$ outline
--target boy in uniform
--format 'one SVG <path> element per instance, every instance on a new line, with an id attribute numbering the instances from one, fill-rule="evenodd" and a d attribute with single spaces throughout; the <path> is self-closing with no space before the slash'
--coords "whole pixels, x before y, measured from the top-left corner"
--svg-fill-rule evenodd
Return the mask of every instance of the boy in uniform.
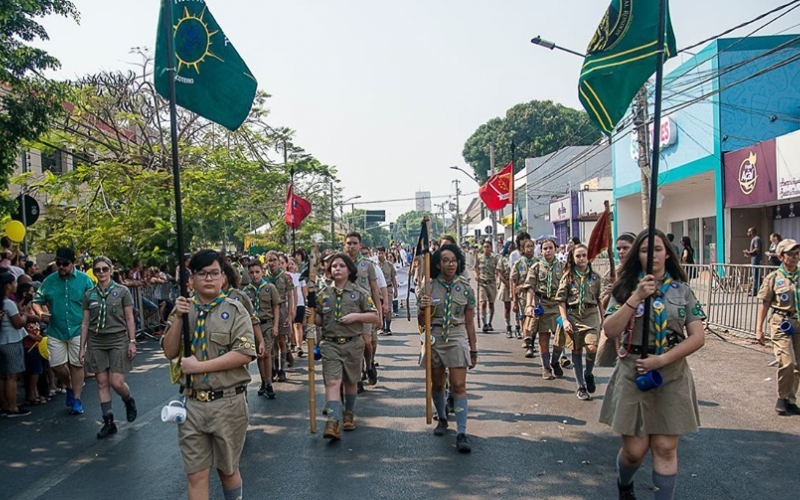
<path id="1" fill-rule="evenodd" d="M 178 359 L 183 374 L 181 391 L 186 399 L 186 421 L 178 426 L 178 438 L 188 482 L 188 498 L 208 498 L 210 470 L 213 465 L 218 471 L 226 500 L 242 499 L 242 481 L 239 464 L 248 425 L 248 410 L 245 395 L 247 385 L 251 379 L 246 365 L 255 358 L 255 341 L 251 318 L 242 304 L 228 298 L 221 290 L 223 279 L 222 256 L 212 250 L 202 250 L 190 258 L 189 267 L 192 273 L 190 280 L 195 290 L 192 298 L 178 297 L 171 321 L 162 341 L 164 355 L 171 360 Z M 182 325 L 187 320 L 192 338 L 192 348 L 190 353 L 183 352 Z"/>
<path id="2" fill-rule="evenodd" d="M 291 332 L 291 323 L 294 317 L 296 306 L 296 297 L 294 284 L 290 276 L 281 268 L 280 261 L 280 257 L 277 252 L 269 251 L 266 258 L 268 271 L 265 277 L 266 281 L 274 285 L 277 290 L 279 299 L 280 312 L 278 320 L 278 343 L 280 359 L 278 374 L 278 382 L 286 382 L 285 370 L 287 361 L 288 343 L 289 336 Z"/>
<path id="3" fill-rule="evenodd" d="M 258 392 L 259 396 L 266 396 L 270 399 L 274 399 L 276 395 L 272 386 L 272 357 L 274 342 L 279 333 L 279 325 L 277 319 L 280 315 L 280 297 L 274 284 L 268 282 L 264 277 L 264 270 L 260 261 L 254 259 L 248 263 L 247 268 L 251 283 L 245 287 L 245 292 L 251 300 L 263 334 L 265 355 L 259 358 L 257 362 L 261 379 L 261 386 Z"/>
<path id="4" fill-rule="evenodd" d="M 482 323 L 482 331 L 485 333 L 493 331 L 492 324 L 495 311 L 495 304 L 497 293 L 497 287 L 496 283 L 497 277 L 498 256 L 492 253 L 492 244 L 490 240 L 483 243 L 483 253 L 480 257 L 475 269 L 478 280 L 479 299 Z M 488 318 L 487 315 L 487 305 L 488 307 Z"/>
<path id="5" fill-rule="evenodd" d="M 397 272 L 393 264 L 386 259 L 386 249 L 383 247 L 377 247 L 378 263 L 378 267 L 382 272 L 387 284 L 387 294 L 388 302 L 392 302 L 398 295 Z M 391 328 L 391 322 L 392 318 L 391 311 L 387 311 L 387 306 L 382 309 L 384 314 L 383 323 L 383 333 L 386 335 L 392 335 Z"/>

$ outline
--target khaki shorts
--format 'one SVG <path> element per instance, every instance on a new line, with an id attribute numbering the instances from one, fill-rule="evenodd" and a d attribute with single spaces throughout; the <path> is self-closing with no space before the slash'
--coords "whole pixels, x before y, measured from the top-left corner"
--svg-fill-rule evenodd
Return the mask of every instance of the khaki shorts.
<path id="1" fill-rule="evenodd" d="M 128 355 L 128 343 L 111 348 L 93 346 L 90 339 L 86 350 L 84 367 L 88 372 L 97 373 L 107 370 L 114 373 L 124 374 L 129 372 L 132 367 L 132 362 Z M 125 337 L 127 340 L 127 333 Z"/>
<path id="2" fill-rule="evenodd" d="M 265 344 L 265 352 L 269 353 L 273 350 L 273 345 L 277 339 L 272 336 L 273 323 L 269 322 L 265 322 L 260 324 Z"/>
<path id="3" fill-rule="evenodd" d="M 47 340 L 47 345 L 49 353 L 49 362 L 52 367 L 60 366 L 69 362 L 70 365 L 77 367 L 83 367 L 79 360 L 80 342 L 80 336 L 76 336 L 67 341 L 59 340 L 49 336 Z"/>
<path id="4" fill-rule="evenodd" d="M 179 443 L 186 473 L 191 474 L 213 467 L 220 470 L 227 475 L 233 474 L 239 468 L 239 461 L 244 444 L 249 421 L 247 402 L 244 393 L 207 402 L 199 402 L 189 397 L 186 402 L 187 418 L 185 422 L 177 426 Z"/>
<path id="5" fill-rule="evenodd" d="M 347 383 L 354 384 L 361 380 L 361 372 L 365 342 L 363 336 L 359 335 L 348 342 L 341 344 L 323 338 L 320 344 L 320 351 L 322 355 L 323 374 L 325 381 L 338 380 L 343 380 Z"/>
<path id="6" fill-rule="evenodd" d="M 485 285 L 478 284 L 478 290 L 479 302 L 488 302 L 493 304 L 496 300 L 497 296 L 497 288 L 495 283 L 490 283 Z"/>
<path id="7" fill-rule="evenodd" d="M 588 346 L 597 346 L 599 342 L 600 319 L 595 307 L 585 311 L 583 315 L 579 315 L 573 311 L 569 311 L 568 317 L 573 328 L 573 334 L 568 334 L 567 348 L 574 350 L 583 349 Z"/>
<path id="8" fill-rule="evenodd" d="M 292 332 L 291 321 L 289 326 L 283 326 L 285 322 L 288 317 L 288 305 L 285 301 L 284 303 L 280 305 L 279 314 L 279 327 L 278 331 L 279 335 L 284 335 L 289 336 Z"/>

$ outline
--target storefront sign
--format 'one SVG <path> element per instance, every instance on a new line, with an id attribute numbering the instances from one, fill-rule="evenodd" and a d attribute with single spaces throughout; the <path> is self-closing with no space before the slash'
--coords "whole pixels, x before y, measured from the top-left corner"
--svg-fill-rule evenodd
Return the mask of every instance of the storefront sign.
<path id="1" fill-rule="evenodd" d="M 724 172 L 725 204 L 726 208 L 765 204 L 776 201 L 778 197 L 777 191 L 778 187 L 776 168 L 776 143 L 775 139 L 766 141 L 732 152 L 724 154 Z"/>
<path id="2" fill-rule="evenodd" d="M 568 195 L 550 203 L 550 221 L 553 223 L 569 220 L 572 218 L 572 197 Z"/>
<path id="3" fill-rule="evenodd" d="M 659 132 L 660 148 L 663 150 L 673 145 L 677 140 L 678 129 L 672 118 L 666 117 L 661 120 L 661 124 Z M 638 161 L 639 154 L 638 135 L 636 128 L 631 130 L 631 156 L 633 159 Z M 648 128 L 652 137 L 653 133 L 653 124 L 650 124 Z M 652 149 L 654 144 L 654 140 L 652 138 L 650 143 Z"/>
<path id="4" fill-rule="evenodd" d="M 776 138 L 776 144 L 778 195 L 778 199 L 783 200 L 800 197 L 800 131 Z"/>

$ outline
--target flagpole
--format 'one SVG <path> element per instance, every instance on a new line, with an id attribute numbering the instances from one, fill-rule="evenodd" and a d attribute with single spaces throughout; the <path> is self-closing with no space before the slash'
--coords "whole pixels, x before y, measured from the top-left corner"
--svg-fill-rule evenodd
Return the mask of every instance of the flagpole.
<path id="1" fill-rule="evenodd" d="M 656 59 L 656 67 L 653 128 L 653 141 L 651 166 L 649 218 L 647 239 L 648 243 L 646 265 L 646 274 L 652 274 L 653 270 L 654 248 L 656 220 L 658 177 L 660 150 L 660 126 L 662 111 L 662 98 L 664 51 L 666 15 L 666 0 L 659 0 L 657 44 L 658 52 Z M 650 321 L 643 321 L 641 352 L 641 358 L 646 358 L 649 339 Z M 644 303 L 644 318 L 651 318 L 652 297 L 648 297 Z M 648 132 L 648 141 L 651 136 Z"/>
<path id="2" fill-rule="evenodd" d="M 516 145 L 512 139 L 511 146 L 511 166 L 512 164 L 511 173 L 510 189 L 511 209 L 512 214 L 511 221 L 511 241 L 514 242 L 515 240 L 515 222 L 516 212 L 515 207 L 516 203 L 515 194 L 515 165 L 514 167 L 515 159 L 515 155 Z M 521 250 L 517 249 L 520 253 L 521 255 Z"/>
<path id="3" fill-rule="evenodd" d="M 429 426 L 432 422 L 432 360 L 431 332 L 432 326 L 432 313 L 431 306 L 429 305 L 425 308 L 424 319 L 424 324 L 425 338 L 424 342 L 426 382 L 425 388 L 426 392 L 426 422 Z M 429 296 L 432 294 L 431 272 L 430 235 L 430 219 L 428 215 L 423 216 L 423 223 L 428 239 L 425 243 L 429 247 L 422 249 L 424 253 L 423 261 L 425 282 L 424 287 L 424 293 Z"/>
<path id="4" fill-rule="evenodd" d="M 165 8 L 165 14 L 166 26 L 162 27 L 166 30 L 168 83 L 172 165 L 173 169 L 173 183 L 175 202 L 176 227 L 180 294 L 184 297 L 188 296 L 186 283 L 184 279 L 186 272 L 184 254 L 185 254 L 182 212 L 179 159 L 176 96 L 176 59 L 174 47 L 173 14 L 171 0 L 163 0 L 162 4 Z M 182 321 L 182 331 L 184 350 L 183 356 L 187 357 L 191 355 L 191 345 L 189 332 L 188 317 Z M 190 378 L 187 374 L 187 387 L 190 382 Z"/>
<path id="5" fill-rule="evenodd" d="M 294 211 L 292 206 L 292 254 L 296 253 L 296 245 L 295 241 L 296 235 L 294 216 Z M 287 144 L 284 136 L 283 142 L 284 168 L 288 163 L 288 159 Z M 290 170 L 290 185 L 293 191 L 294 173 L 294 167 L 292 166 Z"/>

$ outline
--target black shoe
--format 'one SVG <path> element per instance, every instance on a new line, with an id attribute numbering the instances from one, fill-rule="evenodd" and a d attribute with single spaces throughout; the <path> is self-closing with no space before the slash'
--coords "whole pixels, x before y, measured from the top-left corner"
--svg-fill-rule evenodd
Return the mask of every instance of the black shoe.
<path id="1" fill-rule="evenodd" d="M 588 393 L 593 394 L 596 392 L 596 387 L 595 378 L 593 374 L 586 374 L 584 375 L 586 383 L 586 386 Z"/>
<path id="2" fill-rule="evenodd" d="M 457 435 L 456 442 L 456 447 L 458 452 L 462 454 L 467 454 L 471 453 L 471 446 L 468 438 L 465 433 L 461 433 Z"/>
<path id="3" fill-rule="evenodd" d="M 515 333 L 516 339 L 522 339 L 523 337 L 521 330 L 518 328 L 517 328 Z"/>
<path id="4" fill-rule="evenodd" d="M 775 407 L 775 411 L 779 414 L 777 415 L 785 416 L 789 415 L 788 402 L 788 400 L 784 399 L 778 399 Z"/>
<path id="5" fill-rule="evenodd" d="M 288 351 L 286 354 L 286 363 L 289 368 L 293 367 L 294 359 L 293 355 L 292 355 L 291 351 Z"/>
<path id="6" fill-rule="evenodd" d="M 506 337 L 509 339 L 512 339 L 513 337 L 512 327 L 509 325 L 507 325 Z"/>
<path id="7" fill-rule="evenodd" d="M 572 363 L 570 359 L 566 357 L 561 357 L 561 358 L 559 361 L 560 365 L 564 368 L 568 368 L 570 367 Z"/>
<path id="8" fill-rule="evenodd" d="M 488 323 L 487 326 L 487 332 L 493 332 L 494 330 L 492 325 L 490 324 L 492 323 Z"/>
<path id="9" fill-rule="evenodd" d="M 527 347 L 526 350 L 524 357 L 527 358 L 533 358 L 536 356 L 532 347 Z"/>
<path id="10" fill-rule="evenodd" d="M 534 357 L 534 353 L 533 344 L 532 338 L 526 338 L 525 341 L 525 348 L 526 350 L 525 354 L 525 358 L 532 358 Z"/>
<path id="11" fill-rule="evenodd" d="M 104 416 L 103 418 L 104 422 L 103 426 L 97 434 L 97 439 L 103 439 L 117 433 L 118 429 L 113 420 L 113 416 Z"/>
<path id="12" fill-rule="evenodd" d="M 377 384 L 378 378 L 377 368 L 373 367 L 367 371 L 367 380 L 368 384 L 373 386 Z"/>
<path id="13" fill-rule="evenodd" d="M 625 487 L 621 486 L 618 481 L 619 500 L 636 500 L 634 489 L 634 485 L 632 481 L 630 485 Z"/>
<path id="14" fill-rule="evenodd" d="M 133 397 L 130 397 L 128 401 L 124 402 L 126 409 L 126 418 L 128 422 L 132 422 L 136 419 L 138 414 L 135 401 Z"/>
<path id="15" fill-rule="evenodd" d="M 392 336 L 393 334 L 393 333 L 390 329 L 386 329 L 385 331 L 384 329 L 384 335 L 387 336 Z"/>
<path id="16" fill-rule="evenodd" d="M 267 384 L 266 386 L 265 393 L 267 398 L 270 399 L 274 399 L 276 398 L 276 394 L 271 384 Z"/>
<path id="17" fill-rule="evenodd" d="M 583 401 L 587 401 L 591 400 L 591 398 L 586 388 L 584 387 L 579 387 L 576 393 L 576 397 L 579 399 Z"/>
<path id="18" fill-rule="evenodd" d="M 302 358 L 304 356 L 304 352 L 303 352 L 302 348 L 298 348 L 296 353 L 298 358 Z"/>
<path id="19" fill-rule="evenodd" d="M 285 382 L 287 381 L 287 377 L 286 376 L 285 371 L 281 370 L 278 373 L 278 382 Z"/>
<path id="20" fill-rule="evenodd" d="M 362 381 L 358 381 L 357 384 L 357 394 L 361 394 L 365 392 L 365 390 L 364 385 Z"/>
<path id="21" fill-rule="evenodd" d="M 788 403 L 786 406 L 789 414 L 792 415 L 800 415 L 800 406 L 799 408 L 797 404 L 792 403 Z"/>
<path id="22" fill-rule="evenodd" d="M 446 400 L 446 414 L 451 415 L 451 414 L 455 414 L 454 405 L 454 400 L 452 396 L 450 395 L 449 394 Z"/>
<path id="23" fill-rule="evenodd" d="M 266 382 L 264 382 L 262 381 L 261 385 L 257 393 L 258 396 L 265 396 L 266 394 Z"/>
<path id="24" fill-rule="evenodd" d="M 559 362 L 556 361 L 551 363 L 551 367 L 554 374 L 556 378 L 562 378 L 564 374 L 563 370 Z"/>
<path id="25" fill-rule="evenodd" d="M 434 430 L 434 435 L 437 436 L 445 436 L 447 432 L 448 428 L 448 422 L 449 421 L 440 419 L 435 429 Z"/>
<path id="26" fill-rule="evenodd" d="M 488 324 L 484 323 L 483 328 L 482 326 L 482 331 L 483 333 L 487 333 L 489 331 L 489 327 Z"/>

